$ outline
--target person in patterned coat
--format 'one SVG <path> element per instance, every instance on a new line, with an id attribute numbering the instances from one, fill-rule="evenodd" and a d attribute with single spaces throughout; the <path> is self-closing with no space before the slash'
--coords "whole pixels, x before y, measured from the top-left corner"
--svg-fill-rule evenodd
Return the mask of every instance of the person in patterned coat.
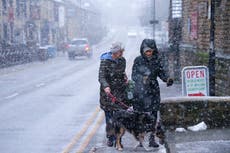
<path id="1" fill-rule="evenodd" d="M 166 72 L 163 68 L 157 47 L 155 41 L 152 39 L 144 39 L 142 42 L 140 49 L 140 53 L 141 55 L 135 58 L 134 63 L 132 69 L 132 81 L 133 79 L 135 85 L 134 94 L 134 99 L 133 106 L 134 110 L 141 112 L 148 112 L 156 118 L 157 118 L 157 111 L 159 111 L 160 105 L 160 91 L 159 84 L 157 79 L 158 77 L 164 82 L 166 82 L 167 86 L 171 86 L 173 84 L 173 80 L 169 78 L 169 77 Z M 155 141 L 154 136 L 154 132 L 153 132 L 150 137 L 149 142 L 149 146 L 152 147 L 159 147 L 159 146 Z M 155 131 L 155 128 L 152 130 Z"/>
<path id="2" fill-rule="evenodd" d="M 127 83 L 127 77 L 125 72 L 126 66 L 126 61 L 124 57 L 122 56 L 123 54 L 124 48 L 120 42 L 115 42 L 117 43 L 112 44 L 110 51 L 105 53 L 101 55 L 101 59 L 99 71 L 100 93 L 100 107 L 104 110 L 105 114 L 106 124 L 106 135 L 108 139 L 107 141 L 107 145 L 111 147 L 112 146 L 113 146 L 115 140 L 115 136 L 110 131 L 114 130 L 113 129 L 112 123 L 112 119 L 114 111 L 115 111 L 122 108 L 121 106 L 116 104 L 112 102 L 110 97 L 107 95 L 111 94 L 117 98 L 117 100 L 121 101 L 125 101 L 126 96 L 125 92 Z"/>

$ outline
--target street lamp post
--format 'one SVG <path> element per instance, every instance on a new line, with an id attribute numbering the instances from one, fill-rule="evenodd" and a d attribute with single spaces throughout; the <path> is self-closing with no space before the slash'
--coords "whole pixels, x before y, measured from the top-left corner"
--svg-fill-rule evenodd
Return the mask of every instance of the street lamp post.
<path id="1" fill-rule="evenodd" d="M 160 21 L 156 20 L 156 16 L 155 11 L 156 13 L 155 8 L 156 10 L 155 4 L 155 0 L 153 0 L 153 5 L 152 3 L 153 9 L 152 7 L 153 12 L 152 10 L 153 17 L 151 21 L 150 19 L 150 24 L 154 25 L 153 26 L 153 39 L 155 39 L 155 25 L 159 23 L 159 22 Z"/>
<path id="2" fill-rule="evenodd" d="M 209 63 L 208 68 L 209 66 L 209 86 L 210 96 L 215 96 L 215 42 L 214 44 L 215 38 L 215 20 L 214 22 L 215 18 L 215 0 L 211 0 L 209 1 L 210 3 L 210 41 L 209 58 Z"/>
<path id="3" fill-rule="evenodd" d="M 83 19 L 83 13 L 82 0 L 79 0 L 80 14 L 80 32 L 79 33 L 82 38 L 84 33 L 83 32 L 83 24 L 84 26 Z"/>
<path id="4" fill-rule="evenodd" d="M 155 4 L 155 0 L 153 0 L 153 21 L 157 20 L 156 19 L 156 17 L 155 12 L 156 14 L 155 7 L 156 9 Z M 153 22 L 153 39 L 155 39 L 155 24 Z"/>

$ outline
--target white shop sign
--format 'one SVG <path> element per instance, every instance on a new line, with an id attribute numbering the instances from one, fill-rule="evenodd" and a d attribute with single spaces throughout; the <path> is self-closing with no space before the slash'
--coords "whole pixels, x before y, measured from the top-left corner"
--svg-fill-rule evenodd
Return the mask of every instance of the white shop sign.
<path id="1" fill-rule="evenodd" d="M 209 96 L 209 77 L 208 68 L 205 66 L 187 66 L 189 67 L 184 67 L 182 71 L 182 95 L 185 96 Z"/>

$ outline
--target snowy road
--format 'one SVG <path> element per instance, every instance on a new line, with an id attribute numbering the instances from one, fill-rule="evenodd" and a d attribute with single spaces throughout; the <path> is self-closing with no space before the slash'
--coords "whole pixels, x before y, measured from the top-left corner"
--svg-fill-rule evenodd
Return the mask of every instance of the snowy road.
<path id="1" fill-rule="evenodd" d="M 101 53 L 108 49 L 112 41 L 117 40 L 125 42 L 126 48 L 125 57 L 130 63 L 127 64 L 130 73 L 132 60 L 139 52 L 139 44 L 141 40 L 136 39 L 132 40 L 128 39 L 126 33 L 118 32 L 103 41 L 98 45 L 94 47 L 94 57 L 91 59 L 80 57 L 73 61 L 69 61 L 66 55 L 62 55 L 44 62 L 35 62 L 26 64 L 3 69 L 0 70 L 0 84 L 1 88 L 0 93 L 0 147 L 1 153 L 49 153 L 72 152 L 85 152 L 97 143 L 103 143 L 103 141 L 95 142 L 96 137 L 103 139 L 104 134 L 104 130 L 96 130 L 103 129 L 104 118 L 103 113 L 98 107 L 99 91 L 98 75 L 99 61 L 99 57 Z"/>

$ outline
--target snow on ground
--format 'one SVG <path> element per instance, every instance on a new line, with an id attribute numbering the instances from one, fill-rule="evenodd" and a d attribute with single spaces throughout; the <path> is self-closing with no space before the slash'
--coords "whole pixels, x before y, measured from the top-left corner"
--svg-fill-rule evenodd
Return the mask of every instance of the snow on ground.
<path id="1" fill-rule="evenodd" d="M 219 141 L 204 141 L 188 142 L 180 143 L 176 144 L 176 147 L 177 153 L 229 153 L 230 149 L 230 140 L 225 140 L 227 141 L 221 140 L 217 140 Z"/>
<path id="2" fill-rule="evenodd" d="M 189 126 L 188 129 L 188 130 L 195 131 L 193 132 L 205 130 L 207 129 L 207 125 L 203 122 L 202 122 L 198 124 L 193 126 Z"/>

